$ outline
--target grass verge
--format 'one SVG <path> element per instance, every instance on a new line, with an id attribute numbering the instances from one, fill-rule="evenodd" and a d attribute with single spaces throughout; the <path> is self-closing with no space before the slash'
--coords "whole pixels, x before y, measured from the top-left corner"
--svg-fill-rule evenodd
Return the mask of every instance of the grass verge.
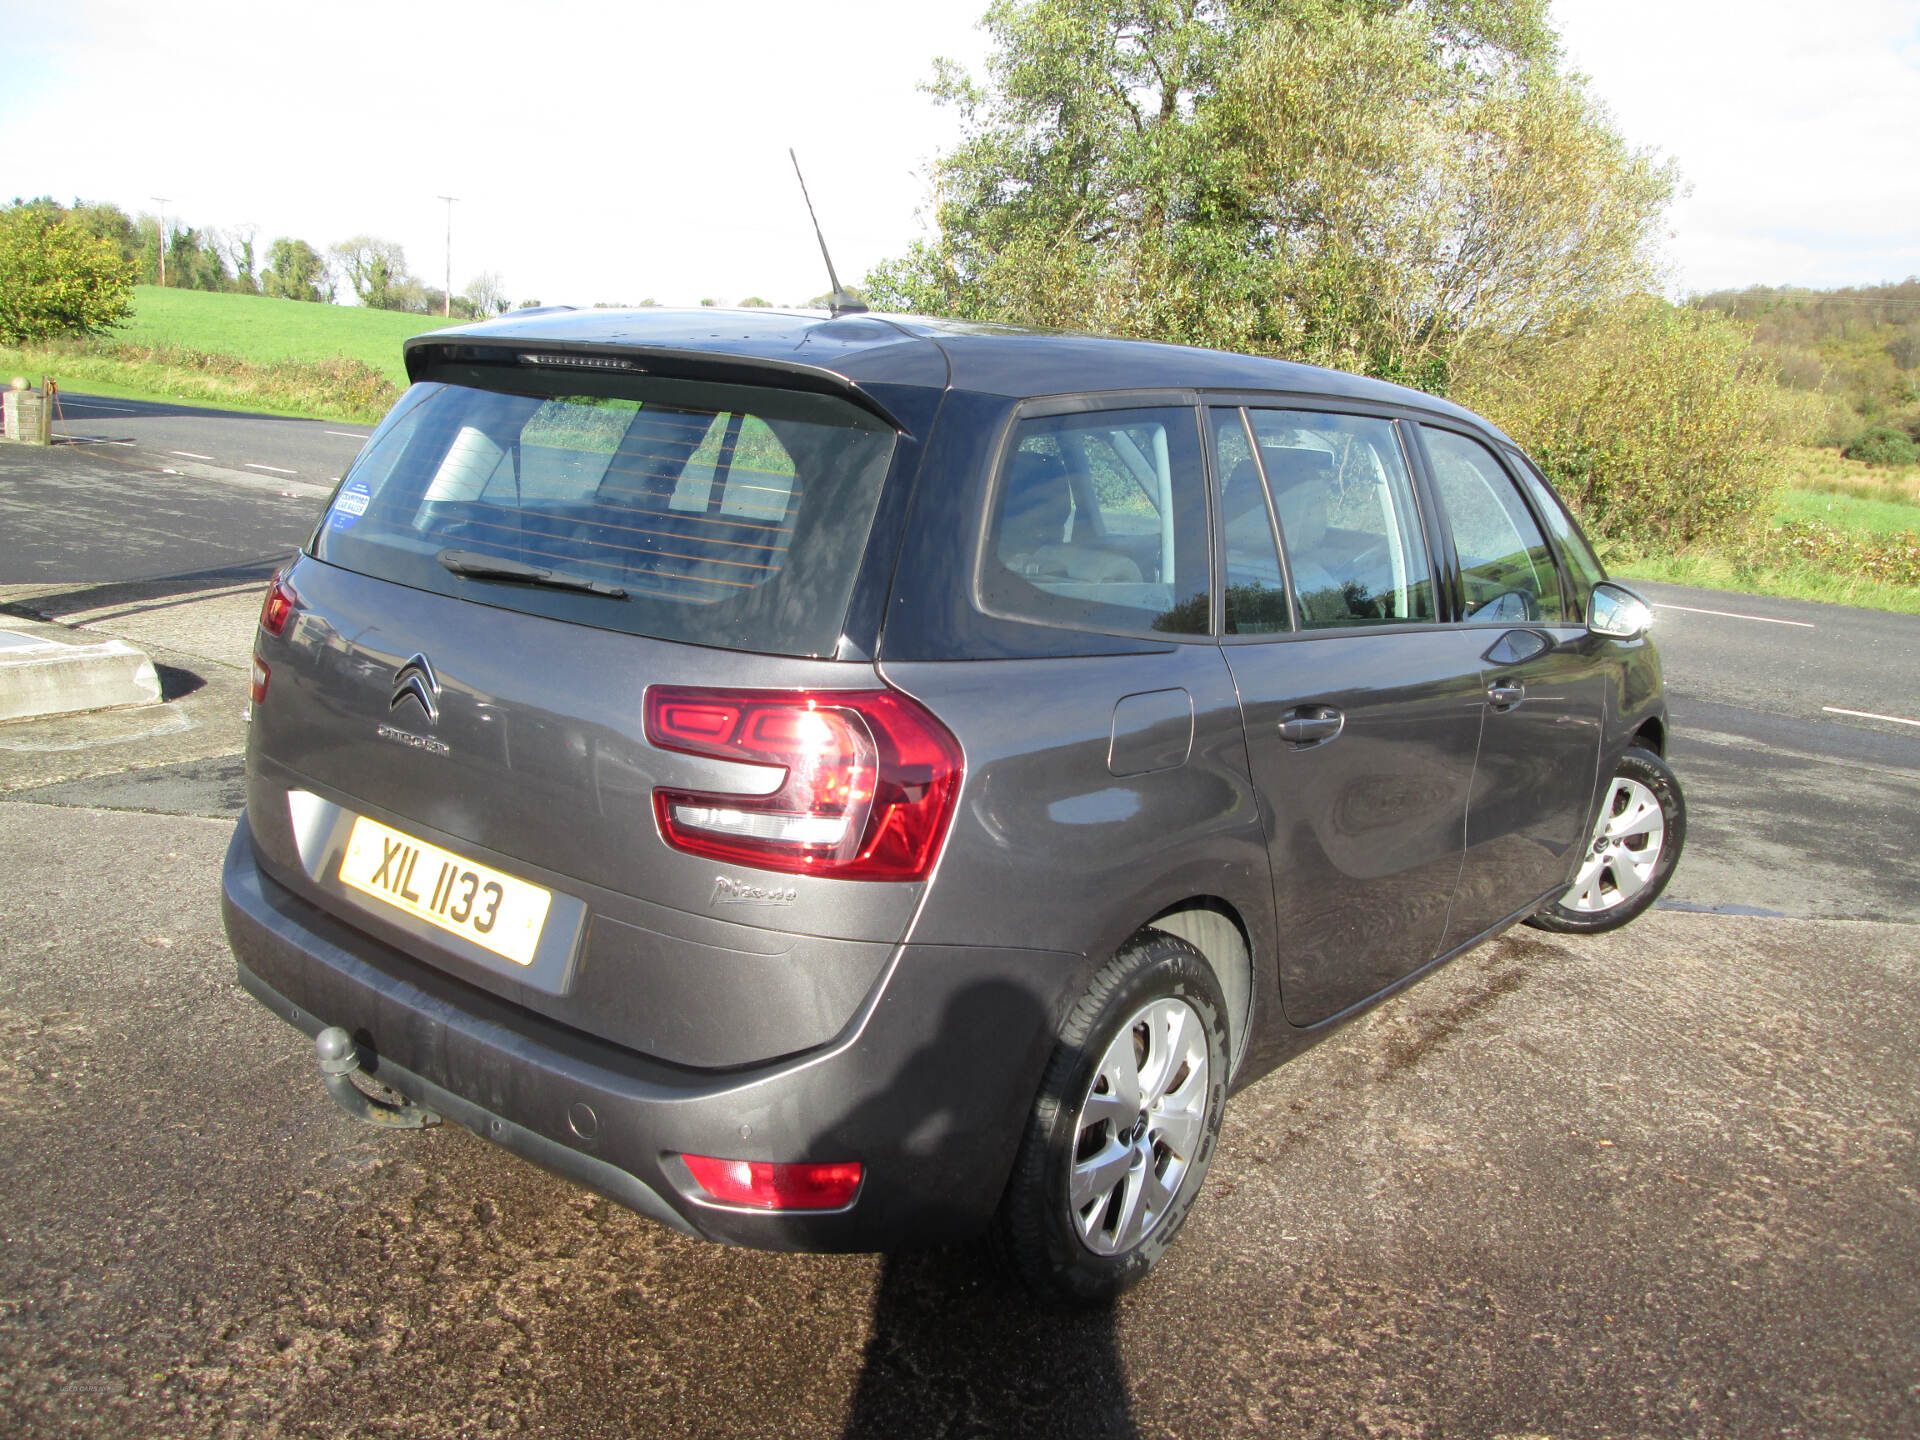
<path id="1" fill-rule="evenodd" d="M 1894 583 L 1807 565 L 1778 565 L 1756 564 L 1720 553 L 1695 551 L 1677 555 L 1633 557 L 1609 560 L 1609 572 L 1627 580 L 1640 579 L 1742 593 L 1800 599 L 1920 615 L 1920 585 Z"/>
<path id="2" fill-rule="evenodd" d="M 1787 456 L 1788 483 L 1780 495 L 1772 522 L 1739 541 L 1669 554 L 1611 554 L 1609 569 L 1620 576 L 1732 591 L 1850 605 L 1920 615 L 1920 467 L 1891 471 L 1845 459 L 1833 451 L 1798 447 Z"/>
<path id="3" fill-rule="evenodd" d="M 307 418 L 327 418 L 367 424 L 377 423 L 399 394 L 399 388 L 382 372 L 354 359 L 262 364 L 227 355 L 205 353 L 174 346 L 139 346 L 93 342 L 57 342 L 35 347 L 0 347 L 0 369 L 6 376 L 25 375 L 36 382 L 50 375 L 65 389 L 165 401 L 180 401 Z"/>

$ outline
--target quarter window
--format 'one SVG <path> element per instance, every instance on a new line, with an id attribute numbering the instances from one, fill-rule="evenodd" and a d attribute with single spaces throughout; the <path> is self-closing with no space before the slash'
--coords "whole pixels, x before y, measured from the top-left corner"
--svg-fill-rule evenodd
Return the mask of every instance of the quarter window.
<path id="1" fill-rule="evenodd" d="M 1210 411 L 1215 453 L 1215 469 L 1221 484 L 1220 498 L 1225 556 L 1225 634 L 1264 634 L 1290 630 L 1288 594 L 1260 469 L 1243 413 L 1236 408 Z"/>
<path id="2" fill-rule="evenodd" d="M 1408 623 L 1434 619 L 1431 577 L 1408 471 L 1391 422 L 1381 418 L 1279 410 L 1254 410 L 1249 413 L 1290 572 L 1302 629 Z"/>
<path id="3" fill-rule="evenodd" d="M 986 602 L 997 613 L 1091 630 L 1206 634 L 1209 627 L 1209 579 L 1206 500 L 1194 411 L 1169 407 L 1041 417 L 1021 421 L 998 487 L 981 584 Z"/>
<path id="4" fill-rule="evenodd" d="M 1557 622 L 1564 620 L 1564 608 L 1552 553 L 1510 477 L 1487 447 L 1461 434 L 1423 426 L 1437 492 L 1451 526 L 1464 589 L 1465 616 L 1469 621 L 1506 623 Z"/>

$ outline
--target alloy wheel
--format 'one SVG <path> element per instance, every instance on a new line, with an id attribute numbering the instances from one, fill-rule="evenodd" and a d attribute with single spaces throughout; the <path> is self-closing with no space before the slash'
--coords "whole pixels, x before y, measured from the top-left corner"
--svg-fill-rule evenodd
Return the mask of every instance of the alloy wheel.
<path id="1" fill-rule="evenodd" d="M 1631 901 L 1652 881 L 1665 841 L 1666 817 L 1654 790 L 1639 781 L 1625 776 L 1615 776 L 1574 883 L 1560 902 L 1566 909 L 1585 914 L 1605 913 Z"/>
<path id="2" fill-rule="evenodd" d="M 1074 1158 L 1069 1181 L 1069 1220 L 1082 1242 L 1097 1255 L 1118 1255 L 1140 1245 L 1166 1216 L 1205 1137 L 1208 1090 L 1208 1047 L 1203 1025 L 1195 1010 L 1178 998 L 1160 998 L 1144 1006 L 1118 1031 L 1102 1058 L 1076 1116 Z"/>

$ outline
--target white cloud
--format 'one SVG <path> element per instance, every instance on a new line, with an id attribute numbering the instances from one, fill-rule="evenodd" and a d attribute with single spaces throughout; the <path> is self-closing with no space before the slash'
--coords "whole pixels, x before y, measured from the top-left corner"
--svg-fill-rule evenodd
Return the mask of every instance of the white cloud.
<path id="1" fill-rule="evenodd" d="M 1556 0 L 1554 8 L 1572 65 L 1588 74 L 1630 141 L 1677 158 L 1691 191 L 1673 210 L 1672 256 L 1678 289 L 1695 291 L 1760 283 L 1828 286 L 1896 280 L 1920 272 L 1920 168 L 1914 165 L 1915 136 L 1920 136 L 1920 0 L 1751 0 L 1740 5 L 1623 0 Z"/>
<path id="2" fill-rule="evenodd" d="M 799 302 L 827 287 L 786 151 L 797 147 L 842 276 L 856 277 L 912 240 L 925 185 L 910 172 L 951 140 L 955 122 L 915 89 L 940 53 L 975 62 L 984 44 L 974 25 L 983 0 L 934 8 L 851 0 L 827 8 L 774 4 L 335 4 L 320 12 L 207 1 L 184 10 L 80 0 L 0 45 L 0 134 L 8 141 L 11 191 L 97 198 L 148 211 L 162 194 L 171 214 L 197 224 L 258 223 L 263 239 L 290 233 L 322 246 L 360 231 L 400 240 L 414 270 L 437 282 L 443 269 L 445 194 L 454 194 L 453 267 L 456 288 L 481 268 L 500 271 L 511 294 L 553 301 L 737 299 L 752 292 Z"/>
<path id="3" fill-rule="evenodd" d="M 227 0 L 177 7 L 74 0 L 42 9 L 0 43 L 0 138 L 8 146 L 8 193 L 107 199 L 139 211 L 164 194 L 171 214 L 197 224 L 257 223 L 263 240 L 289 233 L 323 246 L 358 231 L 399 239 L 416 271 L 437 282 L 443 265 L 444 194 L 454 194 L 454 284 L 485 268 L 501 272 L 510 295 L 555 301 L 803 299 L 826 288 L 785 150 L 798 147 L 841 274 L 852 279 L 912 241 L 926 186 L 912 172 L 954 137 L 955 121 L 916 89 L 940 53 L 978 65 L 986 39 L 974 26 L 986 0 L 910 5 L 863 0 L 820 6 L 722 0 L 702 6 L 649 3 L 336 3 L 317 11 Z M 1856 284 L 1920 273 L 1920 0 L 1748 0 L 1554 0 L 1569 52 L 1634 143 L 1677 157 L 1693 190 L 1673 211 L 1675 282 L 1684 290 L 1756 283 Z"/>

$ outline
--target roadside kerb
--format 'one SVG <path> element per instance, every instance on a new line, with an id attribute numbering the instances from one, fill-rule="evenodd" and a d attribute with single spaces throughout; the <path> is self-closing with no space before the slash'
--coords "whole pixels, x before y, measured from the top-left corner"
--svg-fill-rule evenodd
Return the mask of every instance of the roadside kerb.
<path id="1" fill-rule="evenodd" d="M 118 638 L 80 639 L 65 626 L 9 619 L 0 631 L 0 722 L 153 705 L 161 701 L 161 684 L 154 665 L 144 652 Z"/>

